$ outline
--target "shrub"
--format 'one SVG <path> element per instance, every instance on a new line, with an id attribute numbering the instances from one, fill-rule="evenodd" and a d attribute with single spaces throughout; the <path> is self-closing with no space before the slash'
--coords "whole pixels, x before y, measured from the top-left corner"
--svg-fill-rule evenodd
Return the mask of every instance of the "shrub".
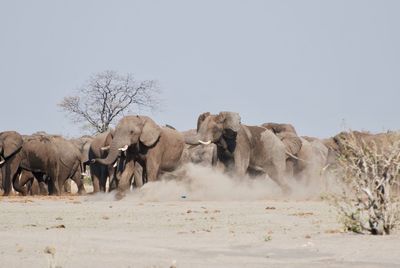
<path id="1" fill-rule="evenodd" d="M 338 177 L 340 182 L 343 187 L 341 193 L 334 197 L 335 204 L 339 210 L 343 224 L 347 230 L 359 233 L 368 233 L 377 235 L 386 234 L 390 234 L 391 230 L 397 226 L 400 222 L 399 188 L 400 174 L 400 136 L 394 133 L 371 135 L 365 139 L 358 137 L 351 132 L 346 138 L 341 139 L 342 149 L 341 153 L 337 161 L 338 166 L 337 171 Z"/>

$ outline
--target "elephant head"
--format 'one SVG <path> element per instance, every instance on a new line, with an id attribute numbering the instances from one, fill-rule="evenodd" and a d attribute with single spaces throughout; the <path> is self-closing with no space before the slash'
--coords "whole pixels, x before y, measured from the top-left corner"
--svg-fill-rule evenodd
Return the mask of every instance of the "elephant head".
<path id="1" fill-rule="evenodd" d="M 114 164 L 121 152 L 125 152 L 129 148 L 139 144 L 140 143 L 148 147 L 152 146 L 157 142 L 160 137 L 161 133 L 161 128 L 150 118 L 146 116 L 126 116 L 122 118 L 116 127 L 109 149 L 109 152 L 106 158 L 102 159 L 96 159 L 95 161 L 104 165 L 110 165 Z"/>
<path id="2" fill-rule="evenodd" d="M 279 137 L 284 144 L 286 148 L 287 153 L 288 153 L 293 156 L 296 156 L 300 151 L 302 147 L 302 141 L 300 137 L 298 136 L 296 131 L 293 125 L 289 124 L 281 123 L 265 123 L 261 125 L 261 126 L 271 131 L 278 137 Z"/>
<path id="3" fill-rule="evenodd" d="M 4 164 L 7 159 L 8 158 L 15 153 L 21 148 L 23 144 L 23 140 L 21 135 L 14 131 L 8 131 L 0 133 L 0 165 Z"/>
<path id="4" fill-rule="evenodd" d="M 221 139 L 222 136 L 229 136 L 227 137 L 235 136 L 240 129 L 241 125 L 241 119 L 238 113 L 230 112 L 221 112 L 217 115 L 213 115 L 207 112 L 200 115 L 198 119 L 197 126 L 197 135 L 192 136 L 185 139 L 186 143 L 193 145 L 202 144 L 207 145 L 213 143 L 218 143 Z"/>

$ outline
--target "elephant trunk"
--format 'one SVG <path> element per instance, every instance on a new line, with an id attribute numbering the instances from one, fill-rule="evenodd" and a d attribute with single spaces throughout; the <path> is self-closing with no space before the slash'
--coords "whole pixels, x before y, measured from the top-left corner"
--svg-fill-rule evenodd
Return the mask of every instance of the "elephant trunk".
<path id="1" fill-rule="evenodd" d="M 98 163 L 109 166 L 114 164 L 120 154 L 120 152 L 123 152 L 127 150 L 129 146 L 129 144 L 128 142 L 124 143 L 124 141 L 119 141 L 115 139 L 111 142 L 109 152 L 106 158 L 103 159 L 99 158 L 95 159 L 95 162 Z"/>
<path id="2" fill-rule="evenodd" d="M 185 137 L 185 143 L 191 145 L 200 145 L 198 144 L 208 145 L 212 143 L 211 139 L 204 141 L 206 140 L 201 139 L 200 135 L 198 134 L 194 135 L 196 136 L 189 136 Z"/>
<path id="3" fill-rule="evenodd" d="M 196 136 L 185 136 L 185 143 L 191 145 L 198 145 L 199 143 L 199 139 L 198 135 L 194 135 Z"/>

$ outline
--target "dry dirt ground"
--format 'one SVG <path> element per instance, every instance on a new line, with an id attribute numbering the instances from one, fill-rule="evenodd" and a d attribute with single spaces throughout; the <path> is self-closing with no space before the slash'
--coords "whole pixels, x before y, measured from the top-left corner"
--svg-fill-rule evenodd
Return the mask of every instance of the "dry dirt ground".
<path id="1" fill-rule="evenodd" d="M 94 196 L 36 197 L 9 197 L 0 199 L 0 267 L 323 267 L 400 267 L 400 235 L 375 237 L 342 233 L 334 209 L 322 201 L 277 200 L 229 201 L 191 201 L 182 197 L 175 201 L 149 201 L 129 196 L 117 202 L 109 195 Z"/>
<path id="2" fill-rule="evenodd" d="M 235 179 L 205 168 L 189 167 L 184 179 L 166 180 L 145 184 L 141 189 L 130 193 L 121 200 L 116 201 L 113 194 L 102 194 L 79 196 L 47 197 L 0 197 L 0 267 L 203 267 L 400 267 L 400 232 L 387 236 L 376 237 L 343 233 L 335 210 L 325 201 L 321 201 L 321 195 L 313 189 L 306 189 L 292 183 L 293 194 L 289 196 L 282 196 L 276 185 L 268 179 Z M 329 185 L 328 179 L 324 184 Z"/>

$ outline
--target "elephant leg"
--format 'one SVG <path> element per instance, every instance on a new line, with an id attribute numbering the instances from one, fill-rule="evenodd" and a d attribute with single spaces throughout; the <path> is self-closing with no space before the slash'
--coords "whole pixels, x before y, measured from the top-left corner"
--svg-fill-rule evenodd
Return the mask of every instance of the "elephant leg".
<path id="1" fill-rule="evenodd" d="M 58 194 L 58 190 L 56 190 L 58 186 L 56 187 L 55 179 L 54 181 L 52 178 L 48 177 L 47 176 L 45 182 L 47 186 L 49 196 L 50 195 L 56 195 Z"/>
<path id="2" fill-rule="evenodd" d="M 99 181 L 100 173 L 101 166 L 100 168 L 99 164 L 92 164 L 90 167 L 90 172 L 92 180 L 93 188 L 93 193 L 96 193 L 100 191 L 100 186 Z"/>
<path id="3" fill-rule="evenodd" d="M 107 168 L 106 166 L 102 166 L 101 169 L 101 174 L 99 178 L 99 183 L 100 191 L 102 192 L 106 192 L 106 187 L 107 179 L 108 175 Z"/>
<path id="4" fill-rule="evenodd" d="M 108 192 L 110 192 L 116 189 L 118 187 L 117 183 L 118 184 L 116 177 L 116 168 L 112 167 L 114 166 L 109 166 L 107 170 L 108 170 L 108 174 L 109 182 Z"/>
<path id="5" fill-rule="evenodd" d="M 155 181 L 158 179 L 159 172 L 159 168 L 160 164 L 156 161 L 148 161 L 146 162 L 146 166 L 147 180 L 148 182 Z"/>
<path id="6" fill-rule="evenodd" d="M 131 160 L 126 162 L 125 167 L 121 175 L 121 177 L 118 184 L 118 189 L 121 191 L 125 191 L 129 189 L 130 187 L 132 178 L 134 173 L 135 165 L 135 161 Z"/>
<path id="7" fill-rule="evenodd" d="M 279 165 L 275 164 L 268 168 L 268 174 L 271 179 L 281 188 L 284 194 L 289 194 L 291 193 L 291 189 L 287 182 L 286 177 L 285 179 L 284 172 L 285 168 L 283 165 Z"/>
<path id="8" fill-rule="evenodd" d="M 244 177 L 248 170 L 250 161 L 250 150 L 246 147 L 241 146 L 240 148 L 239 145 L 233 153 L 233 162 L 229 161 L 227 162 L 228 166 L 228 173 L 230 173 L 234 172 L 235 173 L 230 175 L 232 175 L 240 177 Z"/>
<path id="9" fill-rule="evenodd" d="M 56 183 L 56 184 L 58 187 L 58 194 L 57 194 L 58 196 L 66 194 L 65 193 L 64 184 L 66 180 L 64 179 L 59 179 Z"/>
<path id="10" fill-rule="evenodd" d="M 86 192 L 86 190 L 85 190 L 82 177 L 83 177 L 81 172 L 76 171 L 74 175 L 73 175 L 71 179 L 77 184 L 78 190 L 78 194 L 85 194 Z"/>
<path id="11" fill-rule="evenodd" d="M 64 184 L 63 187 L 64 191 L 67 193 L 71 193 L 71 180 L 69 179 L 67 179 Z"/>
<path id="12" fill-rule="evenodd" d="M 61 195 L 61 191 L 63 190 L 63 184 L 65 180 L 65 177 L 63 180 L 63 175 L 61 171 L 59 166 L 56 167 L 50 170 L 51 171 L 47 174 L 46 172 L 46 180 L 48 185 L 49 195 Z"/>
<path id="13" fill-rule="evenodd" d="M 13 179 L 18 170 L 19 166 L 18 160 L 14 154 L 8 161 L 1 169 L 2 170 L 3 190 L 4 191 L 3 196 L 7 196 L 11 193 L 12 189 Z"/>
<path id="14" fill-rule="evenodd" d="M 21 174 L 19 177 L 19 187 L 24 189 L 26 192 L 26 193 L 30 192 L 32 186 L 34 181 L 34 177 L 32 173 L 24 171 L 23 170 Z M 29 187 L 25 187 L 28 183 L 29 185 Z M 15 189 L 15 186 L 14 187 Z"/>
<path id="15" fill-rule="evenodd" d="M 110 192 L 118 188 L 118 183 L 116 178 L 115 177 L 114 175 L 111 179 L 110 177 L 109 186 L 108 192 Z"/>
<path id="16" fill-rule="evenodd" d="M 48 187 L 45 182 L 41 181 L 40 183 L 39 181 L 39 185 L 40 195 L 47 195 L 49 194 L 49 190 Z"/>
<path id="17" fill-rule="evenodd" d="M 248 169 L 249 165 L 250 158 L 248 157 L 235 157 L 234 164 L 234 175 L 242 178 L 243 177 L 244 177 Z"/>
<path id="18" fill-rule="evenodd" d="M 30 192 L 31 195 L 39 195 L 40 193 L 39 189 L 39 185 L 38 181 L 33 178 L 31 180 L 32 182 Z"/>
<path id="19" fill-rule="evenodd" d="M 40 195 L 47 195 L 49 194 L 49 190 L 45 181 L 44 177 L 45 175 L 41 173 L 33 173 L 34 176 L 38 182 L 39 186 L 39 191 Z"/>
<path id="20" fill-rule="evenodd" d="M 48 186 L 50 196 L 51 195 L 61 195 L 60 187 L 59 182 L 58 176 L 56 177 L 50 177 L 48 181 Z M 61 190 L 62 188 L 63 182 L 62 184 L 61 182 Z"/>
<path id="21" fill-rule="evenodd" d="M 141 165 L 137 162 L 135 162 L 134 175 L 134 181 L 135 187 L 139 188 L 143 186 L 143 178 L 144 174 L 142 165 Z"/>
<path id="22" fill-rule="evenodd" d="M 27 194 L 27 189 L 25 186 L 25 185 L 29 179 L 29 177 L 26 179 L 27 176 L 23 174 L 25 172 L 19 171 L 14 175 L 13 180 L 13 184 L 14 190 L 20 193 L 24 196 L 28 195 Z M 23 183 L 23 184 L 19 182 L 22 182 L 21 179 L 23 179 Z M 22 178 L 23 177 L 25 178 Z"/>

